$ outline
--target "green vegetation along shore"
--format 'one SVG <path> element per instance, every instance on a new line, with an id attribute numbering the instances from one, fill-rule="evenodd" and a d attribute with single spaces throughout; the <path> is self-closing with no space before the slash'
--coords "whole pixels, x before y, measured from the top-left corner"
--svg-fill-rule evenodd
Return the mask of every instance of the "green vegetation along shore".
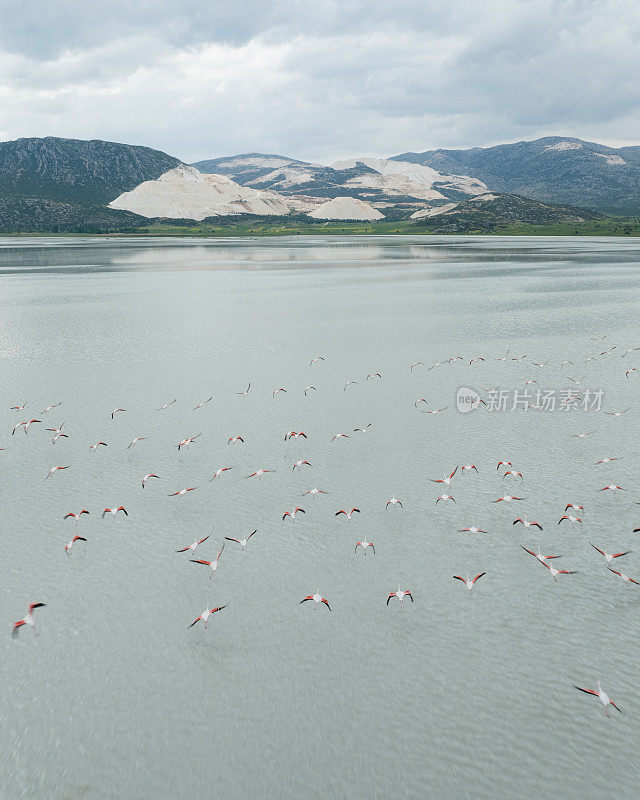
<path id="1" fill-rule="evenodd" d="M 74 236 L 95 235 L 114 236 L 123 235 L 145 237 L 157 236 L 176 237 L 266 237 L 304 235 L 472 235 L 533 236 L 591 236 L 640 237 L 640 218 L 610 218 L 578 223 L 560 223 L 540 225 L 526 224 L 516 224 L 505 226 L 496 226 L 491 229 L 469 229 L 462 231 L 436 230 L 422 223 L 405 221 L 357 222 L 344 221 L 317 224 L 295 221 L 267 220 L 261 217 L 259 221 L 238 221 L 234 223 L 184 223 L 178 224 L 156 223 L 138 227 L 105 230 L 95 229 L 60 231 L 33 231 L 5 232 L 0 235 L 13 237 L 36 236 Z"/>
<path id="2" fill-rule="evenodd" d="M 304 235 L 417 235 L 422 234 L 527 235 L 590 236 L 640 236 L 640 219 L 606 218 L 583 222 L 539 225 L 527 224 L 516 224 L 494 227 L 490 229 L 472 228 L 463 231 L 443 230 L 422 221 L 339 222 L 313 223 L 302 220 L 287 220 L 260 217 L 253 220 L 229 220 L 213 222 L 182 224 L 152 224 L 135 230 L 135 235 L 152 236 L 193 236 L 216 237 Z"/>

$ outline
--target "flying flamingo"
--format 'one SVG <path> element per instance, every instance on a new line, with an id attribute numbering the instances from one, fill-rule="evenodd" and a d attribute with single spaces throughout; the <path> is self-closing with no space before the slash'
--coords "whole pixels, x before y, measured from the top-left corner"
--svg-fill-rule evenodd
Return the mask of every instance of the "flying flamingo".
<path id="1" fill-rule="evenodd" d="M 70 466 L 68 465 L 64 466 L 60 465 L 56 465 L 50 469 L 46 477 L 47 478 L 51 477 L 54 474 L 59 470 L 63 470 L 68 468 Z"/>
<path id="2" fill-rule="evenodd" d="M 551 565 L 544 562 L 541 562 L 550 572 L 555 582 L 557 582 L 557 574 L 575 574 L 575 571 L 571 571 L 562 569 L 556 569 Z"/>
<path id="3" fill-rule="evenodd" d="M 537 553 L 521 545 L 522 549 L 523 549 L 528 553 L 534 557 L 541 563 L 546 566 L 545 561 L 548 560 L 552 560 L 560 557 L 561 556 L 556 556 L 542 555 L 541 553 L 540 546 Z"/>
<path id="4" fill-rule="evenodd" d="M 214 561 L 198 560 L 190 559 L 192 563 L 207 565 L 210 567 L 210 572 L 209 579 L 212 579 L 214 574 L 217 569 L 220 558 L 224 549 L 225 544 L 223 542 L 222 546 L 215 560 Z"/>
<path id="5" fill-rule="evenodd" d="M 608 565 L 612 560 L 612 559 L 617 558 L 623 556 L 627 554 L 632 551 L 625 551 L 613 554 L 610 554 L 603 550 L 597 547 L 590 542 L 588 543 L 601 554 L 604 558 Z"/>
<path id="6" fill-rule="evenodd" d="M 302 465 L 306 465 L 313 466 L 310 464 L 312 463 L 307 460 L 299 460 L 294 463 L 294 464 L 292 468 L 294 471 L 296 468 L 300 468 Z"/>
<path id="7" fill-rule="evenodd" d="M 349 511 L 348 512 L 342 509 L 335 513 L 334 516 L 338 516 L 342 514 L 346 516 L 348 520 L 351 520 L 352 515 L 355 513 L 361 513 L 359 509 L 354 507 Z"/>
<path id="8" fill-rule="evenodd" d="M 525 515 L 525 518 L 518 517 L 512 524 L 514 525 L 518 523 L 524 524 L 525 528 L 534 527 L 538 527 L 541 531 L 543 529 L 539 522 L 533 521 L 528 521 Z"/>
<path id="9" fill-rule="evenodd" d="M 123 505 L 118 507 L 105 508 L 102 513 L 102 519 L 108 513 L 112 515 L 116 515 L 120 510 L 128 517 L 128 513 Z"/>
<path id="10" fill-rule="evenodd" d="M 462 581 L 466 586 L 470 593 L 471 592 L 476 581 L 481 577 L 487 573 L 485 572 L 477 574 L 471 581 L 468 572 L 466 579 L 458 575 L 454 575 L 453 578 Z"/>
<path id="11" fill-rule="evenodd" d="M 403 505 L 401 501 L 395 498 L 394 494 L 391 499 L 388 500 L 386 504 L 386 508 L 388 508 L 390 504 L 393 507 L 399 506 L 403 509 Z"/>
<path id="12" fill-rule="evenodd" d="M 512 469 L 506 471 L 503 476 L 503 479 L 510 475 L 514 477 L 514 479 L 519 476 L 522 481 L 524 480 L 522 473 L 516 471 Z"/>
<path id="13" fill-rule="evenodd" d="M 43 414 L 47 413 L 54 408 L 58 407 L 62 404 L 62 400 L 61 402 L 49 405 L 42 413 Z"/>
<path id="14" fill-rule="evenodd" d="M 76 513 L 72 512 L 67 513 L 62 519 L 66 519 L 70 517 L 74 518 L 76 527 L 78 523 L 80 518 L 83 514 L 90 514 L 89 510 L 83 509 L 81 511 Z"/>
<path id="15" fill-rule="evenodd" d="M 243 539 L 239 539 L 231 537 L 225 537 L 226 540 L 233 541 L 240 544 L 243 551 L 246 546 L 248 541 L 257 531 L 257 529 L 251 532 L 248 536 Z"/>
<path id="16" fill-rule="evenodd" d="M 330 611 L 332 610 L 327 600 L 323 597 L 318 592 L 314 594 L 307 596 L 302 600 L 298 603 L 301 604 L 307 601 L 313 600 L 315 605 L 314 606 L 314 610 L 317 610 L 318 604 L 322 603 L 325 604 Z"/>
<path id="17" fill-rule="evenodd" d="M 609 717 L 608 708 L 609 704 L 621 713 L 623 712 L 621 710 L 613 701 L 601 688 L 600 681 L 597 682 L 597 690 L 591 690 L 574 685 L 575 688 L 582 692 L 598 697 L 603 704 L 607 718 Z"/>
<path id="18" fill-rule="evenodd" d="M 243 396 L 247 396 L 249 392 L 251 384 L 249 382 L 246 390 L 242 392 L 236 392 L 237 395 Z"/>
<path id="19" fill-rule="evenodd" d="M 288 511 L 283 514 L 282 518 L 283 522 L 287 516 L 291 518 L 292 521 L 295 521 L 295 515 L 299 512 L 304 514 L 306 512 L 301 507 L 297 507 L 291 512 Z"/>
<path id="20" fill-rule="evenodd" d="M 206 400 L 198 404 L 193 410 L 197 410 L 201 408 L 210 402 L 213 398 L 211 397 Z"/>
<path id="21" fill-rule="evenodd" d="M 358 546 L 362 547 L 366 556 L 367 549 L 370 547 L 375 555 L 375 547 L 373 543 L 365 540 L 363 541 L 359 541 L 356 543 L 354 552 L 358 552 L 357 551 Z"/>
<path id="22" fill-rule="evenodd" d="M 129 449 L 135 444 L 139 441 L 146 440 L 146 437 L 135 437 L 128 446 L 127 449 Z"/>
<path id="23" fill-rule="evenodd" d="M 197 434 L 197 435 L 183 439 L 177 446 L 178 451 L 183 447 L 189 447 L 195 440 L 201 436 L 201 433 Z"/>
<path id="24" fill-rule="evenodd" d="M 259 478 L 261 478 L 263 474 L 269 473 L 274 471 L 272 470 L 260 468 L 247 476 L 243 476 L 246 478 L 250 478 L 255 476 Z"/>
<path id="25" fill-rule="evenodd" d="M 195 552 L 195 551 L 198 546 L 209 538 L 210 534 L 205 537 L 199 540 L 195 539 L 194 542 L 187 546 L 174 552 L 179 553 L 190 551 L 191 553 Z"/>
<path id="26" fill-rule="evenodd" d="M 455 503 L 456 502 L 454 498 L 450 495 L 446 493 L 444 493 L 436 499 L 435 504 L 437 505 L 438 502 L 442 500 L 445 501 L 451 501 Z"/>
<path id="27" fill-rule="evenodd" d="M 566 514 L 561 517 L 557 524 L 559 525 L 563 520 L 568 520 L 573 524 L 577 523 L 582 523 L 582 519 L 575 516 L 570 513 L 571 514 Z"/>
<path id="28" fill-rule="evenodd" d="M 142 488 L 144 489 L 148 480 L 151 478 L 155 478 L 157 479 L 160 477 L 155 474 L 151 473 L 145 475 L 142 479 Z"/>
<path id="29" fill-rule="evenodd" d="M 397 597 L 402 605 L 405 596 L 409 597 L 413 604 L 414 600 L 411 591 L 408 589 L 401 590 L 398 585 L 398 590 L 393 592 L 389 593 L 386 603 L 387 607 L 390 601 L 393 597 Z"/>
<path id="30" fill-rule="evenodd" d="M 174 399 L 174 400 L 167 403 L 162 406 L 161 408 L 155 410 L 158 412 L 164 411 L 164 410 L 172 405 L 176 402 L 176 399 Z"/>
<path id="31" fill-rule="evenodd" d="M 284 439 L 285 441 L 289 440 L 293 438 L 297 438 L 302 437 L 306 439 L 307 437 L 305 433 L 303 432 L 296 432 L 292 430 L 290 430 L 285 434 Z"/>
<path id="32" fill-rule="evenodd" d="M 15 434 L 16 430 L 22 427 L 27 435 L 29 427 L 33 424 L 37 423 L 41 423 L 41 420 L 36 419 L 32 419 L 32 420 L 21 422 L 15 425 L 13 429 L 12 434 L 13 436 Z"/>
<path id="33" fill-rule="evenodd" d="M 75 535 L 69 543 L 65 546 L 65 550 L 68 556 L 70 554 L 72 549 L 75 542 L 79 540 L 84 541 L 88 541 L 84 537 L 77 535 Z"/>
<path id="34" fill-rule="evenodd" d="M 513 501 L 517 501 L 525 499 L 523 498 L 514 496 L 506 495 L 505 493 L 505 495 L 491 502 L 495 502 L 495 503 L 503 501 L 510 503 Z"/>
<path id="35" fill-rule="evenodd" d="M 232 469 L 232 467 L 219 467 L 214 474 L 209 480 L 210 482 L 220 477 L 224 471 L 227 471 Z"/>
<path id="36" fill-rule="evenodd" d="M 314 488 L 307 491 L 303 493 L 303 496 L 311 494 L 314 499 L 317 494 L 323 493 L 323 494 L 328 492 L 326 490 L 322 490 L 315 486 Z"/>
<path id="37" fill-rule="evenodd" d="M 25 625 L 32 627 L 37 636 L 33 614 L 33 611 L 37 608 L 47 605 L 43 603 L 33 603 L 28 606 L 28 612 L 24 618 L 14 623 L 12 633 L 14 637 L 18 635 L 19 628 Z"/>
<path id="38" fill-rule="evenodd" d="M 449 476 L 446 476 L 442 479 L 429 479 L 433 482 L 445 484 L 450 487 L 451 481 L 457 471 L 458 467 L 457 466 Z"/>
<path id="39" fill-rule="evenodd" d="M 462 528 L 464 529 L 459 529 L 459 532 L 470 532 L 474 534 L 479 533 L 486 533 L 488 532 L 475 526 L 470 526 L 472 527 Z"/>
<path id="40" fill-rule="evenodd" d="M 607 567 L 611 572 L 618 575 L 624 582 L 628 583 L 632 583 L 640 586 L 640 581 L 635 580 L 626 575 L 624 572 L 614 570 L 610 567 Z"/>
<path id="41" fill-rule="evenodd" d="M 90 451 L 95 452 L 99 446 L 108 446 L 107 443 L 106 443 L 102 441 L 97 442 L 97 443 L 90 445 Z"/>
<path id="42" fill-rule="evenodd" d="M 231 436 L 233 437 L 229 437 L 228 442 L 229 443 L 235 444 L 239 441 L 244 443 L 244 439 L 240 436 Z"/>
<path id="43" fill-rule="evenodd" d="M 188 488 L 184 488 L 182 489 L 169 494 L 168 496 L 180 496 L 184 495 L 189 492 L 193 491 L 198 487 L 192 487 Z"/>
<path id="44" fill-rule="evenodd" d="M 189 627 L 193 627 L 197 622 L 202 620 L 204 623 L 204 629 L 206 632 L 208 618 L 213 614 L 221 610 L 227 605 L 209 609 L 208 603 L 206 609 L 194 621 Z"/>
<path id="45" fill-rule="evenodd" d="M 111 413 L 111 419 L 113 420 L 116 413 L 121 412 L 126 412 L 126 409 L 122 408 L 115 408 Z"/>

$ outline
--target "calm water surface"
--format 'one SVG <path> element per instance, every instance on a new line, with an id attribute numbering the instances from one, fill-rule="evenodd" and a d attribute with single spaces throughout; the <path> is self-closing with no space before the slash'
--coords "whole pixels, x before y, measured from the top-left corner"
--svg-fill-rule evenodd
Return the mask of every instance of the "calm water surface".
<path id="1" fill-rule="evenodd" d="M 617 566 L 640 580 L 638 421 L 638 398 L 640 351 L 621 353 L 640 344 L 640 241 L 607 239 L 345 238 L 300 237 L 268 240 L 0 239 L 0 496 L 2 503 L 0 606 L 7 636 L 0 636 L 0 796 L 4 798 L 478 798 L 635 798 L 638 794 L 640 589 L 609 573 L 589 541 L 610 551 L 632 550 Z M 520 389 L 532 378 L 544 389 L 576 388 L 567 375 L 605 392 L 602 412 L 456 412 L 458 387 Z M 245 550 L 228 541 L 215 576 L 175 550 L 209 534 L 197 557 L 213 559 L 226 536 L 241 538 L 257 528 Z M 607 719 L 598 700 L 574 691 L 572 683 L 593 688 L 598 680 L 625 712 Z M 38 629 L 10 639 L 11 625 L 34 600 L 48 604 L 37 612 Z M 578 573 L 553 579 L 520 545 L 563 556 L 553 564 Z M 479 472 L 455 475 L 450 489 L 457 502 L 434 504 L 443 487 L 429 481 L 470 462 Z M 76 532 L 88 538 L 66 556 L 64 547 L 76 530 L 63 514 L 88 508 Z M 557 523 L 568 501 L 584 505 L 583 524 Z M 188 626 L 207 605 L 229 605 L 211 619 L 207 630 Z M 451 575 L 487 571 L 471 595 Z M 516 486 L 495 469 L 501 459 L 525 475 Z M 298 602 L 318 590 L 331 604 L 332 612 Z M 385 600 L 400 585 L 413 591 L 415 603 Z M 511 525 L 521 513 L 542 523 L 543 532 Z M 47 423 L 11 435 L 15 423 L 34 416 Z M 122 504 L 130 515 L 100 519 L 103 507 Z M 63 423 L 68 437 L 54 445 L 45 429 Z M 507 491 L 525 498 L 511 507 L 491 502 Z M 356 540 L 373 540 L 377 553 L 353 553 Z M 436 363 L 459 354 L 464 359 L 430 370 L 410 362 Z M 307 510 L 292 523 L 280 517 L 298 504 Z M 354 505 L 363 512 L 349 521 L 333 514 Z M 308 438 L 284 442 L 288 429 L 304 430 Z M 329 492 L 314 499 L 300 495 L 316 485 Z M 139 480 L 148 471 L 161 476 L 142 490 Z M 275 470 L 259 479 L 243 477 L 259 467 Z M 177 450 L 179 440 L 201 433 L 190 448 Z M 234 467 L 214 482 L 208 480 L 219 465 Z M 624 486 L 624 493 L 600 492 L 610 482 Z M 393 493 L 405 508 L 384 510 Z M 178 498 L 167 494 L 192 485 L 198 489 Z M 100 439 L 109 445 L 92 454 L 88 446 Z M 495 360 L 508 350 L 523 362 Z M 296 459 L 308 459 L 313 465 L 292 471 Z M 53 464 L 71 465 L 45 480 Z M 240 434 L 246 443 L 229 446 L 227 437 Z M 459 533 L 474 524 L 487 534 Z M 352 431 L 372 422 L 365 436 Z M 24 413 L 9 409 L 28 400 Z"/>

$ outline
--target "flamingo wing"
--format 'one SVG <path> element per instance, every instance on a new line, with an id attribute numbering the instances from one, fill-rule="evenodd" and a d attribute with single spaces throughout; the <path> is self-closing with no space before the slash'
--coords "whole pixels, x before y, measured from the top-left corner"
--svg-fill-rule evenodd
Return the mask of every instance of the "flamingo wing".
<path id="1" fill-rule="evenodd" d="M 596 696 L 598 696 L 598 692 L 593 690 L 591 690 L 574 685 L 574 687 L 582 692 L 590 694 Z"/>

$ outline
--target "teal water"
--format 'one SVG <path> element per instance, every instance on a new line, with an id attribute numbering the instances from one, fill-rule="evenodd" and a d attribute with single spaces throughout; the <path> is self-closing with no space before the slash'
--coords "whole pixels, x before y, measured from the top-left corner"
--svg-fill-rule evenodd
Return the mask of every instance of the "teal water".
<path id="1" fill-rule="evenodd" d="M 606 569 L 590 542 L 610 552 L 632 550 L 613 565 L 640 581 L 638 415 L 640 370 L 640 344 L 640 240 L 558 238 L 298 237 L 268 240 L 0 239 L 0 499 L 0 607 L 7 635 L 0 639 L 1 798 L 450 798 L 636 798 L 638 778 L 640 586 L 627 585 Z M 458 388 L 522 390 L 529 379 L 550 390 L 603 389 L 601 411 L 456 411 Z M 226 536 L 242 538 L 255 529 L 244 551 L 228 540 L 215 576 L 175 551 L 209 534 L 194 557 L 214 559 Z M 594 688 L 598 680 L 625 713 L 607 718 L 598 700 L 575 691 L 573 684 Z M 469 462 L 479 471 L 455 474 L 450 491 L 457 503 L 434 503 L 444 487 L 429 481 Z M 12 640 L 11 626 L 35 600 L 48 604 L 36 612 L 37 637 L 25 628 Z M 519 545 L 560 556 L 554 565 L 577 573 L 554 578 Z M 558 523 L 568 502 L 584 505 L 583 524 Z M 207 605 L 228 605 L 202 626 L 188 627 Z M 525 479 L 516 483 L 495 469 L 499 460 L 511 461 Z M 471 595 L 452 575 L 484 572 Z M 399 585 L 412 591 L 415 602 L 385 601 Z M 319 590 L 333 610 L 298 603 Z M 511 525 L 521 514 L 541 522 L 543 531 Z M 68 437 L 53 444 L 46 428 L 62 424 Z M 373 540 L 377 553 L 353 552 L 356 540 Z M 506 492 L 525 498 L 508 506 L 491 502 Z M 101 519 L 102 508 L 120 505 L 129 513 Z M 76 532 L 86 538 L 67 557 L 64 547 Z M 34 417 L 42 419 L 25 434 L 13 425 Z M 282 522 L 281 515 L 299 504 L 307 513 Z M 362 512 L 349 521 L 334 512 L 354 506 Z M 288 430 L 303 430 L 308 438 L 283 441 Z M 89 509 L 76 526 L 64 513 Z M 328 492 L 313 499 L 301 494 L 316 485 Z M 139 480 L 150 471 L 161 476 L 142 489 Z M 463 359 L 428 370 L 428 366 L 459 354 Z M 191 447 L 177 451 L 177 442 L 198 434 Z M 193 485 L 196 490 L 178 498 L 168 494 Z M 274 472 L 245 480 L 259 466 Z M 392 494 L 404 508 L 384 508 Z M 208 482 L 218 466 L 234 468 Z M 44 479 L 56 463 L 70 467 Z M 487 534 L 459 533 L 474 524 Z M 313 464 L 292 470 L 298 458 Z M 623 492 L 599 491 L 618 483 Z"/>

